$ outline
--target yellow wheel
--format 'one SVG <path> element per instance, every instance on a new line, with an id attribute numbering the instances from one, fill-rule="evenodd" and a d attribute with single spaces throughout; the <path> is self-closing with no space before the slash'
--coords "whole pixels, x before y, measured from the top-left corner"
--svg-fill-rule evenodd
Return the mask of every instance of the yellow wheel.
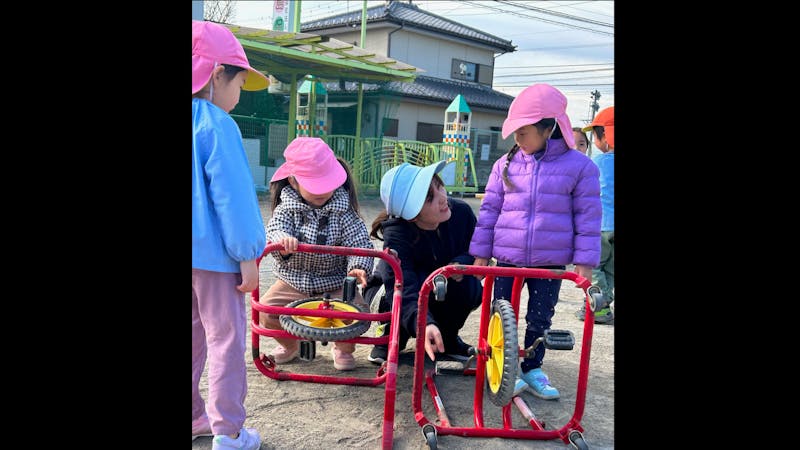
<path id="1" fill-rule="evenodd" d="M 285 331 L 296 336 L 310 340 L 326 342 L 351 339 L 359 336 L 369 329 L 370 321 L 356 320 L 298 315 L 281 315 L 279 320 Z M 288 304 L 287 307 L 314 310 L 325 308 L 325 301 L 320 298 L 310 298 L 295 301 Z M 330 300 L 327 309 L 331 311 L 352 312 L 365 312 L 356 305 L 335 300 Z"/>
<path id="2" fill-rule="evenodd" d="M 496 299 L 493 303 L 491 316 L 489 322 L 487 336 L 487 341 L 489 348 L 489 354 L 486 364 L 486 381 L 488 388 L 488 396 L 493 403 L 498 406 L 503 406 L 509 403 L 513 396 L 514 386 L 518 371 L 518 354 L 519 350 L 518 343 L 516 318 L 511 303 L 504 299 Z"/>

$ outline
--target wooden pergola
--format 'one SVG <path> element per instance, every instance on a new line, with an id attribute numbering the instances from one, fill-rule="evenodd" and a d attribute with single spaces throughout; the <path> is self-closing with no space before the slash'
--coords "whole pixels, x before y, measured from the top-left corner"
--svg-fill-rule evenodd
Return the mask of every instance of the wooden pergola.
<path id="1" fill-rule="evenodd" d="M 294 140 L 297 108 L 297 81 L 309 74 L 322 81 L 381 82 L 389 81 L 413 82 L 417 74 L 423 70 L 402 62 L 329 37 L 306 33 L 296 33 L 258 29 L 226 24 L 222 24 L 230 29 L 245 49 L 249 62 L 254 68 L 274 77 L 282 82 L 290 84 L 290 99 L 288 125 L 288 141 Z M 356 118 L 357 139 L 360 139 L 361 115 L 363 100 L 362 91 L 359 86 L 358 104 Z"/>

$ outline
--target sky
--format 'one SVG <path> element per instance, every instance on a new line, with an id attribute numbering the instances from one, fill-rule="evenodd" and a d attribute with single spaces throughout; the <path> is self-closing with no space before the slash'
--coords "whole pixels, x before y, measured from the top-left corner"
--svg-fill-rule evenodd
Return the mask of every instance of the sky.
<path id="1" fill-rule="evenodd" d="M 568 100 L 567 111 L 573 126 L 586 126 L 592 114 L 593 92 L 599 92 L 599 110 L 614 105 L 614 1 L 533 1 L 529 0 L 469 1 L 413 1 L 413 4 L 426 11 L 510 41 L 517 46 L 516 51 L 496 57 L 493 89 L 514 96 L 529 85 L 539 82 L 551 84 L 564 93 Z M 271 29 L 273 1 L 234 1 L 234 15 L 230 23 L 248 27 Z M 361 10 L 364 0 L 315 1 L 301 0 L 301 23 L 342 13 Z M 384 4 L 383 0 L 367 1 L 367 8 Z"/>

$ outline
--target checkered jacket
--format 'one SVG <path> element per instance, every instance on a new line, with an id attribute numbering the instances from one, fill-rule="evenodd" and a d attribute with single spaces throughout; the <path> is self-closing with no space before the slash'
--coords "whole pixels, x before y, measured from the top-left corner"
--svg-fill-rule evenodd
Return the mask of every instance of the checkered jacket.
<path id="1" fill-rule="evenodd" d="M 288 236 L 296 237 L 301 243 L 374 249 L 364 222 L 358 214 L 351 208 L 347 191 L 341 187 L 336 189 L 331 199 L 322 208 L 314 208 L 304 202 L 298 193 L 290 186 L 285 186 L 280 194 L 281 202 L 274 210 L 267 226 L 267 241 L 276 243 L 280 238 Z M 310 296 L 319 295 L 342 288 L 344 279 L 351 269 L 363 269 L 369 275 L 373 270 L 373 257 L 349 256 L 317 253 L 299 252 L 283 257 L 277 251 L 271 253 L 271 266 L 278 278 L 289 284 L 296 289 Z"/>

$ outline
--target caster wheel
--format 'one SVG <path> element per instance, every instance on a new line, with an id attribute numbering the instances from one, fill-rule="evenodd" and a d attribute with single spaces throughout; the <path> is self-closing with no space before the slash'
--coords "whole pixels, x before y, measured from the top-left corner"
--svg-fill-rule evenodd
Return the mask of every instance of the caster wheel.
<path id="1" fill-rule="evenodd" d="M 589 450 L 589 446 L 585 441 L 582 435 L 579 431 L 575 430 L 569 434 L 569 440 L 572 447 L 579 450 Z"/>
<path id="2" fill-rule="evenodd" d="M 436 428 L 430 424 L 426 424 L 422 429 L 423 434 L 426 440 L 426 442 L 430 450 L 437 450 L 437 435 Z"/>

